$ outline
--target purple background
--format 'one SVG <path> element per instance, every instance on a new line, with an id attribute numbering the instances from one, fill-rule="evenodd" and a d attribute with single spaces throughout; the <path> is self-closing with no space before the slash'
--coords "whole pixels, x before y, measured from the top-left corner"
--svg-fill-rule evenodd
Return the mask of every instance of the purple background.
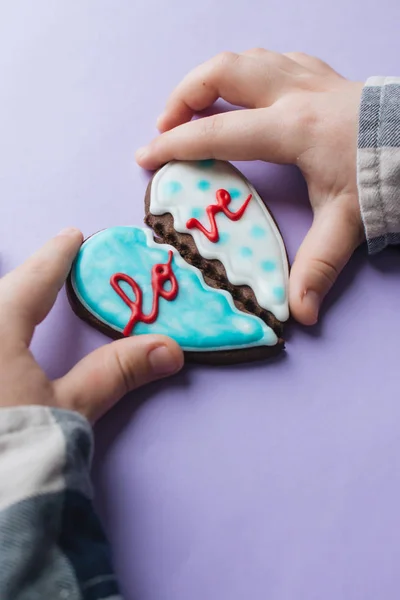
<path id="1" fill-rule="evenodd" d="M 371 261 L 361 249 L 348 266 L 328 301 L 321 325 L 311 330 L 292 325 L 285 358 L 273 363 L 222 369 L 191 367 L 172 380 L 151 386 L 126 398 L 97 427 L 97 455 L 94 467 L 97 502 L 114 549 L 117 572 L 128 600 L 356 600 L 398 600 L 400 585 L 400 412 L 398 340 L 399 336 L 400 261 L 395 249 Z M 134 150 L 155 135 L 155 121 L 171 89 L 190 68 L 222 50 L 264 46 L 280 51 L 302 50 L 320 56 L 348 77 L 362 79 L 369 75 L 398 74 L 400 4 L 394 0 L 323 0 L 169 1 L 89 0 L 85 2 L 17 1 L 0 4 L 0 273 L 11 269 L 60 228 L 74 223 L 88 235 L 106 226 L 141 223 L 147 175 L 133 163 Z M 295 169 L 255 163 L 241 166 L 274 210 L 292 258 L 311 221 L 304 183 Z M 34 352 L 50 376 L 60 376 L 80 358 L 106 340 L 72 315 L 63 292 L 49 318 L 36 332 Z"/>

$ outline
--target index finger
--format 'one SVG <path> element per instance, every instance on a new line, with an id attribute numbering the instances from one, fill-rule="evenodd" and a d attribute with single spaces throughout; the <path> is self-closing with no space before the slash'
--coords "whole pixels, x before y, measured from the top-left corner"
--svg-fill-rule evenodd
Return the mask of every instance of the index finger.
<path id="1" fill-rule="evenodd" d="M 13 337 L 18 336 L 28 345 L 31 340 L 35 326 L 43 320 L 51 309 L 72 265 L 74 259 L 83 239 L 82 233 L 73 227 L 64 230 L 48 242 L 25 262 L 0 280 L 0 327 L 9 329 Z"/>
<path id="2" fill-rule="evenodd" d="M 279 163 L 289 163 L 294 161 L 299 150 L 297 137 L 292 135 L 294 131 L 283 118 L 280 112 L 275 107 L 234 111 L 200 119 L 186 123 L 162 134 L 151 142 L 148 146 L 137 151 L 136 158 L 139 165 L 146 169 L 152 170 L 172 160 L 199 160 L 212 158 L 216 159 L 237 161 L 248 160 L 262 160 Z"/>

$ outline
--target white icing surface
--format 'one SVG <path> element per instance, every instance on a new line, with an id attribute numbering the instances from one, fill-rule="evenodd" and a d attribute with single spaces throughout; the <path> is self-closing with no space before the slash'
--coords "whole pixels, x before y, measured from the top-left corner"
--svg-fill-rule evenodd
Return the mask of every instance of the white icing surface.
<path id="1" fill-rule="evenodd" d="M 174 228 L 181 233 L 191 233 L 199 251 L 205 259 L 219 259 L 226 269 L 229 281 L 234 285 L 250 285 L 260 306 L 270 311 L 281 321 L 287 320 L 289 315 L 288 300 L 288 265 L 284 245 L 278 229 L 253 186 L 230 164 L 222 161 L 186 162 L 174 161 L 163 167 L 154 177 L 151 189 L 150 210 L 155 216 L 170 212 L 174 219 Z M 218 189 L 224 189 L 230 192 L 232 200 L 228 207 L 230 211 L 235 212 L 240 208 L 248 196 L 252 193 L 252 198 L 242 218 L 237 221 L 231 221 L 221 212 L 215 216 L 221 240 L 213 244 L 198 228 L 188 229 L 185 223 L 194 216 L 210 231 L 210 222 L 205 210 L 208 205 L 216 203 L 216 193 Z"/>

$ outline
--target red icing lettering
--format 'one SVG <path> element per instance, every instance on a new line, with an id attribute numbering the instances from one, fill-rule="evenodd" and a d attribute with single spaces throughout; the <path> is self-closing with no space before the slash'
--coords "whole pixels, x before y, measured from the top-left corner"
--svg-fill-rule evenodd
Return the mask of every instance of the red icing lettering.
<path id="1" fill-rule="evenodd" d="M 236 212 L 232 212 L 228 209 L 231 199 L 229 192 L 223 189 L 219 189 L 216 194 L 217 203 L 207 206 L 206 211 L 209 218 L 211 228 L 208 231 L 196 218 L 192 218 L 187 221 L 186 226 L 189 229 L 197 228 L 212 242 L 214 243 L 219 241 L 219 234 L 216 222 L 215 215 L 221 212 L 229 219 L 232 221 L 238 221 L 243 215 L 252 197 L 251 193 L 241 207 Z"/>
<path id="2" fill-rule="evenodd" d="M 158 316 L 159 308 L 159 301 L 160 297 L 168 301 L 174 300 L 178 293 L 178 283 L 171 266 L 173 254 L 170 250 L 167 264 L 157 264 L 152 267 L 151 278 L 153 293 L 153 302 L 151 312 L 147 315 L 144 314 L 142 308 L 143 296 L 141 288 L 134 279 L 127 275 L 122 273 L 113 274 L 110 280 L 110 284 L 116 292 L 131 310 L 131 316 L 123 332 L 124 336 L 129 336 L 138 321 L 148 324 L 155 322 Z M 119 285 L 120 280 L 126 282 L 131 288 L 135 295 L 135 300 L 131 300 Z M 163 287 L 167 282 L 171 282 L 171 289 L 167 291 Z"/>

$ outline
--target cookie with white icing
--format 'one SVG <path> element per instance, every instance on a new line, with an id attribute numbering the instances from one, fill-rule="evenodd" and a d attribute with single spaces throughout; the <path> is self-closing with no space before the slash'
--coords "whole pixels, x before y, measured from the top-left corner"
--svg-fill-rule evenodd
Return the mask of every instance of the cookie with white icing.
<path id="1" fill-rule="evenodd" d="M 186 260 L 201 269 L 209 285 L 226 290 L 252 313 L 260 317 L 281 336 L 282 324 L 289 318 L 288 297 L 288 278 L 289 270 L 286 250 L 280 233 L 275 221 L 251 183 L 234 167 L 228 162 L 208 160 L 197 162 L 170 162 L 155 174 L 148 187 L 145 203 L 146 222 L 161 240 L 175 246 Z"/>
<path id="2" fill-rule="evenodd" d="M 155 238 L 150 230 L 137 227 L 113 227 L 97 233 L 84 241 L 67 281 L 68 298 L 78 316 L 112 338 L 149 333 L 164 334 L 177 340 L 189 359 L 205 363 L 224 364 L 251 361 L 275 356 L 283 349 L 282 324 L 289 316 L 287 296 L 288 264 L 284 244 L 275 222 L 256 191 L 240 172 L 228 163 L 217 161 L 171 162 L 158 171 L 150 183 L 145 199 L 146 221 L 155 231 Z"/>

